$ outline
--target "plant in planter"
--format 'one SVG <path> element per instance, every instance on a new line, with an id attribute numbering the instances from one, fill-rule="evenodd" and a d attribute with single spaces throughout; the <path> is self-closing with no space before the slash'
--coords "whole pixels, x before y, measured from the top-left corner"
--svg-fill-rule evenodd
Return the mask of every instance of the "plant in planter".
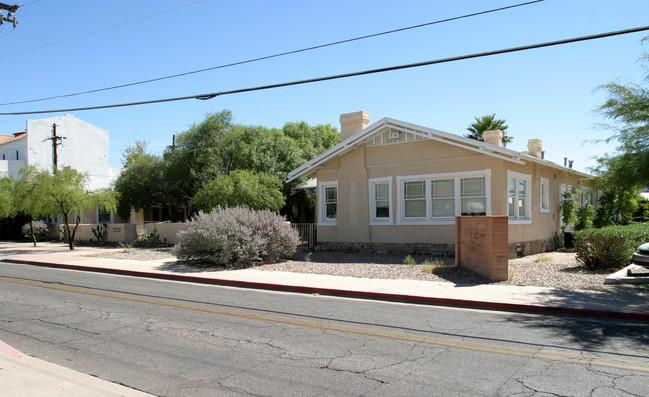
<path id="1" fill-rule="evenodd" d="M 573 188 L 571 190 L 562 194 L 561 209 L 561 215 L 562 223 L 561 228 L 564 239 L 564 247 L 572 247 L 572 232 L 566 232 L 567 225 L 574 224 L 579 221 L 577 214 L 580 205 L 576 199 L 580 193 L 579 189 Z"/>

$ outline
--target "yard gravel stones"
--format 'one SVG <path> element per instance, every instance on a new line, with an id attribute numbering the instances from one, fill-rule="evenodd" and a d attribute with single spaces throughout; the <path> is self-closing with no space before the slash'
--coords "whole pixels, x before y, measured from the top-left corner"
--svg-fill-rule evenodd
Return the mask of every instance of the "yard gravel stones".
<path id="1" fill-rule="evenodd" d="M 423 264 L 428 258 L 420 256 L 412 256 L 418 264 L 412 265 L 405 265 L 403 256 L 323 251 L 311 252 L 298 251 L 293 259 L 277 263 L 254 266 L 251 270 L 262 271 L 291 272 L 378 279 L 408 279 L 473 285 L 484 284 L 546 287 L 561 289 L 587 289 L 595 287 L 605 287 L 603 283 L 607 273 L 594 273 L 585 271 L 577 261 L 574 253 L 564 252 L 550 252 L 509 260 L 509 281 L 495 282 L 461 267 L 454 267 L 442 274 L 434 274 Z M 119 259 L 142 260 L 165 260 L 174 259 L 170 248 L 134 249 L 116 250 L 103 256 Z M 437 258 L 452 265 L 454 258 Z"/>

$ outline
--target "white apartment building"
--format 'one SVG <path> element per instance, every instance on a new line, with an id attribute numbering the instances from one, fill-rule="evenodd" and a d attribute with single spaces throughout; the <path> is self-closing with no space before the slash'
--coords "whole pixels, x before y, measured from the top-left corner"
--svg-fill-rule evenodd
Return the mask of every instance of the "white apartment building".
<path id="1" fill-rule="evenodd" d="M 0 135 L 0 176 L 7 176 L 17 177 L 21 168 L 32 165 L 41 170 L 53 171 L 55 158 L 59 169 L 70 167 L 82 173 L 87 173 L 89 177 L 89 190 L 107 187 L 119 176 L 120 168 L 109 167 L 109 134 L 107 130 L 102 129 L 78 119 L 71 115 L 67 114 L 63 116 L 34 120 L 27 120 L 25 131 L 15 133 L 11 135 Z M 54 133 L 58 138 L 54 141 Z M 54 150 L 56 147 L 56 157 Z"/>

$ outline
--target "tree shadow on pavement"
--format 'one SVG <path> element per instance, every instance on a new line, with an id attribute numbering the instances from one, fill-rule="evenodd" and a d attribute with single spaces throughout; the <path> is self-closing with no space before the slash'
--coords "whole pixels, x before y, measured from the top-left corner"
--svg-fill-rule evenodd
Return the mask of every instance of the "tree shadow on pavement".
<path id="1" fill-rule="evenodd" d="M 598 317 L 562 315 L 533 315 L 515 314 L 510 317 L 509 321 L 531 328 L 549 331 L 555 335 L 558 341 L 566 340 L 566 342 L 579 344 L 586 349 L 596 349 L 604 345 L 608 345 L 617 341 L 629 348 L 629 344 L 637 345 L 643 352 L 649 343 L 649 325 L 645 322 L 614 318 L 603 316 Z M 585 291 L 573 290 L 554 290 L 542 293 L 542 305 L 553 307 L 578 308 L 627 313 L 644 313 L 649 314 L 649 285 L 615 285 L 617 286 L 595 288 Z"/>

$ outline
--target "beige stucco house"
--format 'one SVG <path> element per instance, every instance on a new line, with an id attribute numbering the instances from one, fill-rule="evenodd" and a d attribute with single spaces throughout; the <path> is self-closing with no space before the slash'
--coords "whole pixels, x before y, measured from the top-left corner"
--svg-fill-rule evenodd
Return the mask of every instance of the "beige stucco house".
<path id="1" fill-rule="evenodd" d="M 404 244 L 408 247 L 446 247 L 446 252 L 453 253 L 456 216 L 468 215 L 507 216 L 510 256 L 555 249 L 555 234 L 560 232 L 560 194 L 574 186 L 582 190 L 582 204 L 596 203 L 596 193 L 585 180 L 592 176 L 544 159 L 541 140 L 529 140 L 528 152 L 519 152 L 502 147 L 502 131 L 486 132 L 484 142 L 388 118 L 384 118 L 369 126 L 369 115 L 366 111 L 341 115 L 341 143 L 289 173 L 288 181 L 306 177 L 317 178 L 317 238 L 320 245 L 369 247 L 380 250 Z"/>

